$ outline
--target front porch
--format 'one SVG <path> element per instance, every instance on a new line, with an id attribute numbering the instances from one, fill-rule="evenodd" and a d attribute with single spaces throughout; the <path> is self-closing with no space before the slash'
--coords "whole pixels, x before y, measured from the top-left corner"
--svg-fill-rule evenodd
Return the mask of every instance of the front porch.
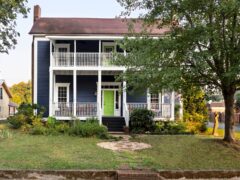
<path id="1" fill-rule="evenodd" d="M 95 117 L 98 118 L 100 124 L 102 124 L 103 117 L 113 118 L 116 117 L 120 117 L 124 118 L 125 124 L 127 127 L 129 124 L 129 118 L 130 114 L 134 109 L 143 108 L 151 109 L 155 114 L 156 119 L 174 119 L 174 93 L 166 93 L 157 95 L 151 94 L 147 91 L 142 94 L 130 94 L 126 92 L 126 82 L 115 82 L 115 76 L 123 72 L 118 71 L 84 71 L 76 70 L 72 71 L 54 70 L 52 73 L 52 81 L 50 90 L 49 107 L 49 116 L 54 116 L 59 120 L 70 120 L 74 117 L 84 120 L 91 117 Z"/>

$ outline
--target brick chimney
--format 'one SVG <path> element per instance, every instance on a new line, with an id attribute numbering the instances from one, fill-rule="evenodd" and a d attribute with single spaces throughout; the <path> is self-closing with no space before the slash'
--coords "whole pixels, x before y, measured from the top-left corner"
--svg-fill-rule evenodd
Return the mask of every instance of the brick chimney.
<path id="1" fill-rule="evenodd" d="M 34 22 L 41 17 L 41 9 L 39 5 L 35 5 L 34 8 Z"/>

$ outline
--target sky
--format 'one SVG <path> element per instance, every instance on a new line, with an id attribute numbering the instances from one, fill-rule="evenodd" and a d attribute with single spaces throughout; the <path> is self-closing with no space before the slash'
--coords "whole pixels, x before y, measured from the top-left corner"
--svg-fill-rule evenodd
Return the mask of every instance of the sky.
<path id="1" fill-rule="evenodd" d="M 18 39 L 18 43 L 14 49 L 9 51 L 9 54 L 0 54 L 0 79 L 5 79 L 8 85 L 10 86 L 19 82 L 23 81 L 27 81 L 31 79 L 31 48 L 32 36 L 28 34 L 33 24 L 33 5 L 40 5 L 41 9 L 41 17 L 84 17 L 107 18 L 113 18 L 120 15 L 120 14 L 123 9 L 117 2 L 116 0 L 59 0 L 29 0 L 27 5 L 31 10 L 27 18 L 22 18 L 20 15 L 17 20 L 17 31 L 20 32 L 20 36 Z M 136 12 L 130 16 L 137 17 L 140 12 Z"/>

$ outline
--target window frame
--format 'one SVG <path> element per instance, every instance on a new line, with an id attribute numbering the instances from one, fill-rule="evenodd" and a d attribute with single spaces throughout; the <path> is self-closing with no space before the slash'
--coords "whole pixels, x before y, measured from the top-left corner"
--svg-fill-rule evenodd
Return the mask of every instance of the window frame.
<path id="1" fill-rule="evenodd" d="M 55 98 L 54 99 L 55 103 L 59 103 L 58 98 L 59 100 L 59 95 L 58 91 L 59 87 L 66 87 L 67 89 L 67 102 L 65 103 L 69 103 L 70 95 L 70 83 L 56 83 L 55 86 L 55 91 L 54 95 L 55 93 Z"/>

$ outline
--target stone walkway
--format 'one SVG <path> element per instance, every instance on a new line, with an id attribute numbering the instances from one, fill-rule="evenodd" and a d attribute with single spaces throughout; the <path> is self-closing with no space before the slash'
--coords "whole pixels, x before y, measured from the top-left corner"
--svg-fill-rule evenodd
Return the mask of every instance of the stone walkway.
<path id="1" fill-rule="evenodd" d="M 133 151 L 140 150 L 144 149 L 151 148 L 151 145 L 145 143 L 133 142 L 129 140 L 130 136 L 128 135 L 122 135 L 120 136 L 124 139 L 119 140 L 121 141 L 107 142 L 103 142 L 96 144 L 99 146 L 103 148 L 108 149 L 115 151 Z"/>

